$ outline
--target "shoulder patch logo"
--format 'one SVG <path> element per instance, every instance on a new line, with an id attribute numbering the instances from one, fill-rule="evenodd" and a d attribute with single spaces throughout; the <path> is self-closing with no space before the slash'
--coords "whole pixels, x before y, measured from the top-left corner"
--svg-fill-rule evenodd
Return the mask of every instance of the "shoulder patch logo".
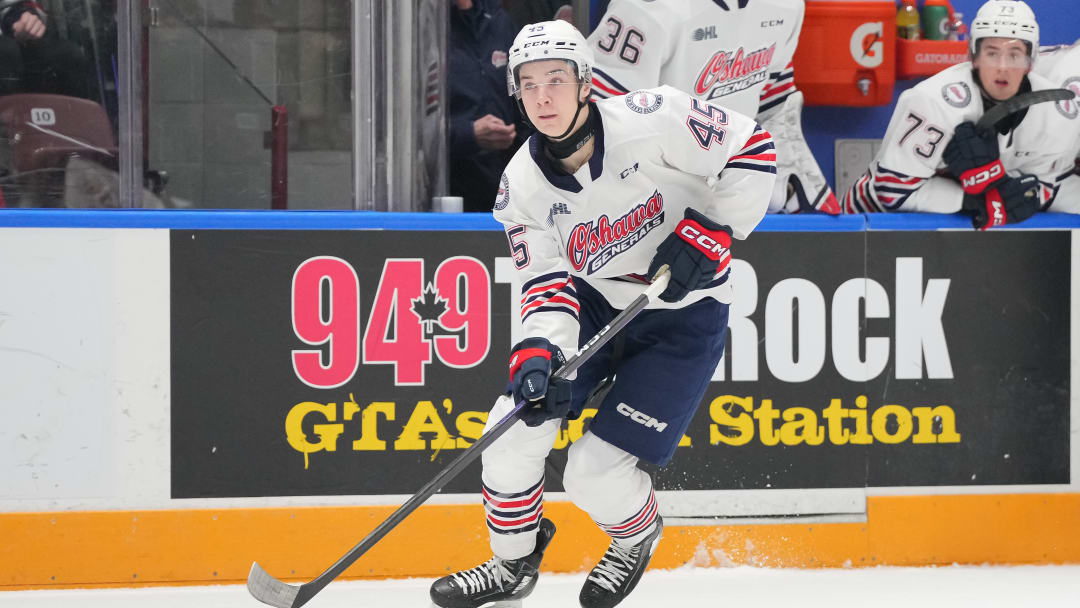
<path id="1" fill-rule="evenodd" d="M 958 108 L 964 108 L 970 104 L 972 97 L 971 90 L 967 83 L 961 81 L 959 82 L 949 83 L 942 88 L 942 96 L 947 103 L 952 106 Z"/>
<path id="2" fill-rule="evenodd" d="M 1055 105 L 1059 112 L 1068 119 L 1075 119 L 1080 113 L 1080 83 L 1080 77 L 1071 77 L 1062 84 L 1062 88 L 1072 91 L 1076 95 L 1073 99 L 1058 101 Z"/>
<path id="3" fill-rule="evenodd" d="M 500 183 L 494 208 L 496 210 L 503 210 L 508 206 L 510 198 L 510 189 L 508 179 L 504 171 L 501 177 Z"/>
<path id="4" fill-rule="evenodd" d="M 640 114 L 646 114 L 651 113 L 657 110 L 661 107 L 663 100 L 663 96 L 646 90 L 639 90 L 624 95 L 625 102 L 628 108 Z"/>

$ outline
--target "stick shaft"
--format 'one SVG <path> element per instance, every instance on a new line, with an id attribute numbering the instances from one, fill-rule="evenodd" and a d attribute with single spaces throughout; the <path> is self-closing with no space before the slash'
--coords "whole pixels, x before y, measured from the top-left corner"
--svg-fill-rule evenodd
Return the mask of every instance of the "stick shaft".
<path id="1" fill-rule="evenodd" d="M 296 608 L 303 605 L 336 578 L 424 502 L 460 473 L 479 456 L 481 452 L 509 430 L 517 420 L 518 413 L 526 406 L 526 401 L 519 401 L 515 407 L 468 448 L 336 562 L 312 581 L 301 585 L 292 606 Z M 670 277 L 665 267 L 659 272 L 655 281 L 625 309 L 607 325 L 601 329 L 573 356 L 555 373 L 558 378 L 566 378 L 577 370 L 665 289 Z"/>

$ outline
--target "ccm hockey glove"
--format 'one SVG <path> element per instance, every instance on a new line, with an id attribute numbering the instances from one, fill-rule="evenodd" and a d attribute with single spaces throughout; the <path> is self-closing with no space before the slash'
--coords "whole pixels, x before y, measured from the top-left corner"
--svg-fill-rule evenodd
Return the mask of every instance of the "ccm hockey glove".
<path id="1" fill-rule="evenodd" d="M 946 163 L 950 173 L 959 180 L 964 191 L 970 195 L 980 195 L 1005 176 L 1005 170 L 1000 160 L 996 130 L 979 130 L 970 120 L 957 126 L 953 136 L 943 152 L 943 159 Z"/>
<path id="2" fill-rule="evenodd" d="M 1014 176 L 1006 176 L 983 194 L 964 194 L 963 210 L 972 213 L 974 229 L 985 230 L 994 227 L 1021 222 L 1031 217 L 1042 206 L 1038 195 L 1039 183 L 1035 176 L 1027 174 L 1021 174 Z"/>
<path id="3" fill-rule="evenodd" d="M 518 416 L 529 426 L 538 426 L 548 420 L 565 418 L 568 413 L 571 403 L 571 382 L 567 380 L 551 377 L 565 361 L 561 349 L 542 337 L 525 338 L 513 347 L 510 360 L 510 384 L 508 391 L 517 403 L 523 399 L 529 403 Z"/>
<path id="4" fill-rule="evenodd" d="M 670 267 L 670 283 L 659 297 L 666 302 L 676 302 L 682 300 L 691 291 L 703 288 L 716 279 L 717 275 L 726 269 L 731 259 L 731 228 L 717 223 L 691 208 L 687 208 L 683 219 L 672 233 L 659 246 L 648 270 L 648 276 L 652 277 L 665 264 Z"/>

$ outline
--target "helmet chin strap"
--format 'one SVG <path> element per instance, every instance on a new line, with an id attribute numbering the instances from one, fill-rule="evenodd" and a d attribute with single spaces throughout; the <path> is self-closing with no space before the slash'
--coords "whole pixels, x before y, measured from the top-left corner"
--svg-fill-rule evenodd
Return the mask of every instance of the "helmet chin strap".
<path id="1" fill-rule="evenodd" d="M 543 135 L 546 149 L 557 159 L 566 159 L 583 147 L 593 135 L 593 113 L 591 112 L 586 120 L 576 132 L 571 133 L 574 129 L 581 111 L 588 105 L 588 101 L 578 101 L 577 109 L 569 126 L 562 134 L 554 138 Z M 578 95 L 582 90 L 579 83 Z"/>

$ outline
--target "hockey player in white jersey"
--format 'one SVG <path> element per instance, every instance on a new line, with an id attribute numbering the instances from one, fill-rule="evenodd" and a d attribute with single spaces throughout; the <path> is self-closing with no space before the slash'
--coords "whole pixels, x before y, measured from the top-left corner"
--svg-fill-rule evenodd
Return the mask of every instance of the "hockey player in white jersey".
<path id="1" fill-rule="evenodd" d="M 1033 105 L 998 122 L 994 131 L 977 129 L 974 123 L 994 105 L 1026 91 L 1059 88 L 1056 84 L 1031 71 L 1038 52 L 1039 30 L 1034 14 L 1025 2 L 1014 0 L 990 0 L 981 7 L 971 25 L 970 61 L 948 68 L 901 94 L 879 151 L 868 170 L 844 196 L 843 206 L 848 213 L 894 211 L 953 213 L 963 211 L 972 214 L 974 228 L 984 229 L 1025 220 L 1040 209 L 1052 207 L 1059 196 L 1074 196 L 1062 191 L 1062 186 L 1072 174 L 1077 143 L 1080 138 L 1080 115 L 1076 100 Z"/>
<path id="2" fill-rule="evenodd" d="M 1046 78 L 1057 87 L 1073 91 L 1077 96 L 1077 101 L 1080 101 L 1080 39 L 1070 45 L 1062 45 L 1041 48 L 1035 71 Z M 1077 170 L 1061 181 L 1057 195 L 1045 210 L 1049 212 L 1080 213 L 1080 137 L 1076 141 Z"/>
<path id="3" fill-rule="evenodd" d="M 509 396 L 497 401 L 487 420 L 494 425 L 522 399 L 532 402 L 520 421 L 482 453 L 483 496 L 493 558 L 482 565 L 437 580 L 430 589 L 434 604 L 448 608 L 472 608 L 524 597 L 534 588 L 542 554 L 554 533 L 554 524 L 543 517 L 545 459 L 565 417 L 577 418 L 587 402 L 598 410 L 586 433 L 570 447 L 562 484 L 570 498 L 612 538 L 608 550 L 587 577 L 579 598 L 584 608 L 611 608 L 636 586 L 661 536 L 663 527 L 649 475 L 636 466 L 639 458 L 661 466 L 670 461 L 722 355 L 731 291 L 732 238 L 744 240 L 763 218 L 775 180 L 775 151 L 770 134 L 752 119 L 665 86 L 589 103 L 592 53 L 581 34 L 568 23 L 555 20 L 524 27 L 509 52 L 508 87 L 537 131 L 507 165 L 493 215 L 503 224 L 522 287 L 521 315 L 524 340 L 512 348 Z M 552 377 L 566 353 L 572 353 L 634 299 L 663 265 L 670 267 L 670 283 L 661 296 L 582 366 L 573 381 Z"/>
<path id="4" fill-rule="evenodd" d="M 668 84 L 696 97 L 754 117 L 772 134 L 777 147 L 778 175 L 769 211 L 788 213 L 812 209 L 833 214 L 840 213 L 839 204 L 806 143 L 801 127 L 802 93 L 795 89 L 793 59 L 805 12 L 804 0 L 613 0 L 589 40 L 597 60 L 592 79 L 594 99 L 621 95 L 633 90 Z"/>

